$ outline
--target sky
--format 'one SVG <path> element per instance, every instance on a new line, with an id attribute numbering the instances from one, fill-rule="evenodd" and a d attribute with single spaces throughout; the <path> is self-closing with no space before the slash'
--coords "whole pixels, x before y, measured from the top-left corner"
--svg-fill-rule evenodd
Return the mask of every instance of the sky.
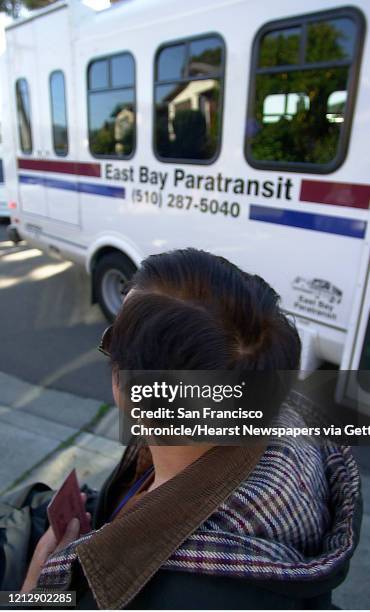
<path id="1" fill-rule="evenodd" d="M 102 10 L 107 8 L 111 5 L 109 0 L 84 0 L 83 3 L 95 10 Z"/>

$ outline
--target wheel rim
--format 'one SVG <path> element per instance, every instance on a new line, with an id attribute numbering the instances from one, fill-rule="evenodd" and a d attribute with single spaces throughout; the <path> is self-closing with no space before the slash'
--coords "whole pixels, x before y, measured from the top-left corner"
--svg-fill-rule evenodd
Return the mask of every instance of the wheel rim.
<path id="1" fill-rule="evenodd" d="M 117 314 L 122 303 L 122 291 L 127 281 L 127 279 L 121 271 L 117 269 L 111 269 L 106 272 L 102 280 L 102 295 L 107 308 L 115 315 Z"/>

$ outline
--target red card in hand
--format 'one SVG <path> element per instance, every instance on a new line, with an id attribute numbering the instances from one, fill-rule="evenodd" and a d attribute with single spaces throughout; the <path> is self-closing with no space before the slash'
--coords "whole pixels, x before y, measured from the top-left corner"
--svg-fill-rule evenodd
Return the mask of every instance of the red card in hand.
<path id="1" fill-rule="evenodd" d="M 80 522 L 80 535 L 84 534 L 90 531 L 89 521 L 86 515 L 84 504 L 82 500 L 75 469 L 73 469 L 54 496 L 48 506 L 47 511 L 49 522 L 53 529 L 55 535 L 58 542 L 61 540 L 70 521 L 74 518 L 78 518 Z"/>

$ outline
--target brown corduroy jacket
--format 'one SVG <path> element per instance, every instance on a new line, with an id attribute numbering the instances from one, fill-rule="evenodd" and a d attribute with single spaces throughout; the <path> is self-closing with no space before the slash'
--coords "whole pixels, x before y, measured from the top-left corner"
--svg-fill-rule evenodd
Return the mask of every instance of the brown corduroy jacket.
<path id="1" fill-rule="evenodd" d="M 262 555 L 257 581 L 254 575 L 236 577 L 225 573 L 208 575 L 202 569 L 185 572 L 178 564 L 176 570 L 168 571 L 168 561 L 215 511 L 245 482 L 265 451 L 266 443 L 258 443 L 249 448 L 237 447 L 215 447 L 170 481 L 125 508 L 113 521 L 109 522 L 117 503 L 151 464 L 151 454 L 146 446 L 129 447 L 119 464 L 103 487 L 94 515 L 93 526 L 96 531 L 49 559 L 42 573 L 40 588 L 77 590 L 77 608 L 136 609 L 316 609 L 331 607 L 331 591 L 342 582 L 348 571 L 350 555 L 345 555 L 340 563 L 333 563 L 324 577 L 319 575 L 315 579 L 296 576 L 293 581 L 264 575 L 265 560 Z M 346 472 L 343 502 L 348 511 L 352 503 L 351 495 L 356 490 L 356 503 L 348 516 L 348 553 L 353 553 L 358 540 L 361 522 L 361 501 L 358 495 L 357 472 L 351 461 L 352 468 Z M 229 548 L 225 548 L 224 562 L 232 561 Z M 207 554 L 224 554 L 220 549 L 214 550 L 212 543 Z M 340 457 L 340 452 L 329 456 Z M 254 546 L 253 537 L 248 546 Z M 301 457 L 300 469 L 304 470 Z M 266 505 L 266 513 L 272 510 Z M 294 503 L 299 502 L 301 493 Z"/>
<path id="2" fill-rule="evenodd" d="M 176 548 L 206 520 L 242 481 L 246 479 L 259 460 L 266 447 L 265 443 L 258 443 L 249 448 L 220 446 L 212 449 L 174 478 L 144 497 L 87 542 L 80 544 L 77 548 L 79 560 L 95 600 L 100 608 L 117 609 L 125 607 L 141 590 Z M 95 527 L 99 527 L 113 509 L 111 503 L 117 490 L 126 491 L 150 463 L 150 455 L 145 447 L 130 449 L 106 486 L 95 517 Z"/>

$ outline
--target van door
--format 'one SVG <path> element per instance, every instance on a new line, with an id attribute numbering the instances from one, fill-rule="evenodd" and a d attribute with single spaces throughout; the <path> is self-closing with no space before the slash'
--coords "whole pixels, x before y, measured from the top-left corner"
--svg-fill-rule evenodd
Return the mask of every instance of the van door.
<path id="1" fill-rule="evenodd" d="M 35 22 L 31 23 L 24 27 L 14 28 L 9 38 L 8 49 L 8 75 L 14 75 L 14 82 L 11 82 L 11 96 L 16 108 L 17 136 L 16 134 L 18 175 L 19 183 L 19 201 L 21 209 L 26 213 L 46 217 L 48 213 L 47 202 L 43 182 L 43 177 L 36 172 L 43 145 L 41 138 L 41 133 L 38 128 L 41 118 L 41 110 L 38 103 L 37 60 L 37 50 L 34 43 L 35 34 Z"/>
<path id="2" fill-rule="evenodd" d="M 79 225 L 79 203 L 78 182 L 76 174 L 76 136 L 69 127 L 71 123 L 74 109 L 72 104 L 73 94 L 72 90 L 71 73 L 71 50 L 67 7 L 47 15 L 48 27 L 45 29 L 45 23 L 42 17 L 35 21 L 36 37 L 38 53 L 38 79 L 40 111 L 41 120 L 39 127 L 41 132 L 42 148 L 40 166 L 43 170 L 45 191 L 49 219 L 73 225 Z M 55 224 L 54 233 L 58 233 L 58 224 Z"/>

